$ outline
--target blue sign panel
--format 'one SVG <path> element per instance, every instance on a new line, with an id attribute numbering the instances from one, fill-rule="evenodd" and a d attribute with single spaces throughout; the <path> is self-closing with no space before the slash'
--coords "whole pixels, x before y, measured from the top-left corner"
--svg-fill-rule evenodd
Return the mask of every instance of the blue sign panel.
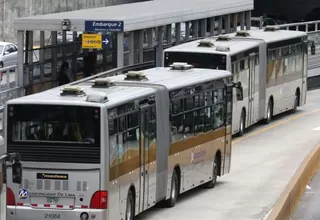
<path id="1" fill-rule="evenodd" d="M 124 30 L 124 22 L 122 21 L 85 21 L 85 32 L 123 32 Z"/>
<path id="2" fill-rule="evenodd" d="M 110 42 L 109 37 L 108 35 L 102 35 L 102 48 L 108 47 L 107 46 L 109 42 Z"/>

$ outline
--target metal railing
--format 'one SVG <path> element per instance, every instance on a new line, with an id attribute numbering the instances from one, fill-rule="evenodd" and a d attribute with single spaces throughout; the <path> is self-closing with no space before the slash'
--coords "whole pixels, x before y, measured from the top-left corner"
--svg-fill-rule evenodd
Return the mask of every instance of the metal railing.
<path id="1" fill-rule="evenodd" d="M 2 123 L 3 119 L 3 112 L 5 103 L 9 100 L 20 97 L 23 93 L 22 92 L 22 87 L 17 85 L 17 65 L 12 65 L 14 66 L 10 66 L 3 68 L 0 69 L 0 80 L 1 78 L 0 85 L 0 135 L 2 135 L 2 131 L 3 125 Z"/>

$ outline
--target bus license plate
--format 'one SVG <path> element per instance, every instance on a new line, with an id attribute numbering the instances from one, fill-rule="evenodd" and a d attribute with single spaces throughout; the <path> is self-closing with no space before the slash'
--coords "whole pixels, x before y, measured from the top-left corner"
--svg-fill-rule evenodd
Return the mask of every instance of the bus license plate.
<path id="1" fill-rule="evenodd" d="M 57 204 L 59 202 L 59 198 L 57 197 L 46 197 L 46 200 L 48 204 Z"/>
<path id="2" fill-rule="evenodd" d="M 60 214 L 55 214 L 45 213 L 45 219 L 60 219 Z"/>

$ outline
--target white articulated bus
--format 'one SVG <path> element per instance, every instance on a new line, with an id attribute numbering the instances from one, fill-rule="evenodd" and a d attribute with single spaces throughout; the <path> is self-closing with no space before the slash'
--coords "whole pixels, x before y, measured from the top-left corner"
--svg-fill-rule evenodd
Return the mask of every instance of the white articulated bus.
<path id="1" fill-rule="evenodd" d="M 229 173 L 231 160 L 231 127 L 233 88 L 237 88 L 237 99 L 242 99 L 243 93 L 241 84 L 232 82 L 232 74 L 228 71 L 192 68 L 191 65 L 178 63 L 171 68 L 155 68 L 123 75 L 107 78 L 80 81 L 64 87 L 60 87 L 8 101 L 5 107 L 5 135 L 7 152 L 19 151 L 24 160 L 24 170 L 21 187 L 8 183 L 8 220 L 66 219 L 71 220 L 131 220 L 140 213 L 163 201 L 170 207 L 175 205 L 178 195 L 200 185 L 205 184 L 209 187 L 214 187 L 217 177 Z"/>
<path id="2" fill-rule="evenodd" d="M 208 68 L 232 71 L 233 75 L 233 80 L 242 82 L 244 92 L 244 97 L 243 101 L 238 101 L 234 100 L 233 117 L 233 129 L 232 134 L 236 134 L 243 135 L 244 129 L 252 125 L 261 120 L 269 123 L 272 117 L 280 113 L 290 110 L 295 111 L 297 106 L 301 106 L 306 103 L 307 77 L 307 45 L 308 47 L 307 35 L 305 32 L 281 30 L 274 27 L 266 27 L 265 29 L 261 29 L 245 31 L 239 31 L 235 33 L 207 38 L 202 40 L 198 40 L 168 48 L 164 52 L 164 66 L 168 66 L 175 62 L 188 62 L 198 68 Z"/>

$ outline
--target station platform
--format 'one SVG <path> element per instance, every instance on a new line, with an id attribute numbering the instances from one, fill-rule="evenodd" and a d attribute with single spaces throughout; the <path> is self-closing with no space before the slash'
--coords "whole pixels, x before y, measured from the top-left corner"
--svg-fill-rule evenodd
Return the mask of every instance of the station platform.
<path id="1" fill-rule="evenodd" d="M 320 208 L 319 210 L 320 202 L 320 170 L 318 170 L 316 174 L 313 177 L 311 181 L 306 187 L 303 197 L 301 199 L 299 204 L 292 217 L 291 216 L 291 220 L 316 220 L 320 219 Z M 320 129 L 316 131 L 320 132 Z"/>
<path id="2" fill-rule="evenodd" d="M 218 179 L 218 183 L 214 189 L 207 189 L 199 188 L 186 193 L 179 198 L 175 207 L 170 209 L 155 208 L 142 214 L 136 220 L 160 220 L 164 219 L 171 220 L 234 220 L 267 219 L 269 211 L 270 212 L 303 160 L 315 146 L 319 144 L 319 131 L 313 131 L 314 127 L 319 127 L 320 115 L 320 90 L 314 90 L 307 93 L 308 100 L 306 105 L 301 108 L 294 114 L 284 114 L 275 118 L 271 124 L 267 125 L 259 125 L 255 126 L 242 138 L 234 139 L 233 143 L 232 160 L 232 165 L 230 174 Z"/>

